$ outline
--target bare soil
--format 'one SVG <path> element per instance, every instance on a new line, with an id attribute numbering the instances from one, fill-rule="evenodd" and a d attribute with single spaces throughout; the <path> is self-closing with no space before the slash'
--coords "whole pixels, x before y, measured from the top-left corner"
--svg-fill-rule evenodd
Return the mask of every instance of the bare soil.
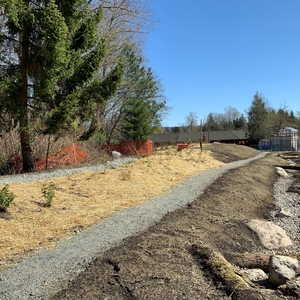
<path id="1" fill-rule="evenodd" d="M 167 215 L 158 223 L 142 233 L 127 239 L 119 246 L 106 252 L 103 256 L 96 258 L 78 277 L 71 281 L 68 288 L 50 299 L 112 299 L 116 300 L 143 299 L 162 299 L 166 300 L 183 299 L 289 299 L 277 293 L 269 295 L 267 290 L 257 286 L 257 292 L 251 295 L 242 296 L 229 289 L 221 278 L 217 278 L 209 269 L 202 258 L 194 251 L 195 247 L 205 245 L 223 254 L 230 260 L 230 253 L 260 253 L 263 248 L 258 238 L 245 225 L 246 220 L 255 219 L 270 219 L 270 211 L 274 209 L 273 185 L 277 179 L 273 166 L 286 163 L 275 153 L 271 153 L 265 157 L 246 166 L 228 172 L 217 180 L 190 204 L 185 207 Z M 258 151 L 242 146 L 213 144 L 207 147 L 205 151 L 213 151 L 209 155 L 221 163 L 225 163 L 235 160 L 247 158 L 256 155 Z"/>

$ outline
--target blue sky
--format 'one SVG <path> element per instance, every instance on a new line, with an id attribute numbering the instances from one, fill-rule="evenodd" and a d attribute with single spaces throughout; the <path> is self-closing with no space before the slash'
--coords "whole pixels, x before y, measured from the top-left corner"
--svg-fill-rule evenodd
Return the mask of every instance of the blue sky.
<path id="1" fill-rule="evenodd" d="M 149 35 L 146 45 L 146 56 L 149 61 L 149 65 L 160 79 L 164 88 L 167 99 L 167 103 L 172 109 L 169 114 L 163 121 L 163 126 L 177 126 L 185 123 L 185 117 L 191 112 L 195 112 L 199 119 L 205 120 L 208 113 L 224 113 L 225 108 L 232 106 L 245 115 L 245 110 L 249 108 L 256 90 L 262 94 L 270 106 L 276 109 L 284 106 L 296 114 L 300 108 L 300 0 L 191 0 L 187 1 L 177 0 L 152 0 L 152 5 L 155 17 L 157 21 L 155 30 Z"/>

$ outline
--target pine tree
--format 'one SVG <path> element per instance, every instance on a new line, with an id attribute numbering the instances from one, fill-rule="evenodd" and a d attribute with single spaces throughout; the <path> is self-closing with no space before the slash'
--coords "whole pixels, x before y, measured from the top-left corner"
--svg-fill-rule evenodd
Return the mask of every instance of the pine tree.
<path id="1" fill-rule="evenodd" d="M 268 138 L 269 134 L 269 132 L 267 124 L 267 119 L 268 113 L 267 109 L 266 104 L 261 95 L 260 96 L 257 92 L 254 96 L 252 103 L 248 111 L 248 124 L 249 140 L 254 143 L 257 143 L 262 139 Z"/>
<path id="2" fill-rule="evenodd" d="M 128 100 L 126 105 L 123 111 L 122 125 L 120 130 L 122 138 L 127 141 L 144 140 L 148 139 L 153 131 L 153 127 L 151 126 L 152 122 L 152 115 L 151 110 L 149 106 L 149 102 L 136 98 L 132 98 Z"/>
<path id="3" fill-rule="evenodd" d="M 146 68 L 144 65 L 142 55 L 137 54 L 137 50 L 128 45 L 124 50 L 125 68 L 123 79 L 119 89 L 111 104 L 114 109 L 114 114 L 110 117 L 115 120 L 112 129 L 108 135 L 108 144 L 113 134 L 113 130 L 119 128 L 123 139 L 131 139 L 136 138 L 135 134 L 128 136 L 125 131 L 124 128 L 129 126 L 128 122 L 139 122 L 144 129 L 140 131 L 151 132 L 148 134 L 137 135 L 140 140 L 142 135 L 144 140 L 146 138 L 159 126 L 160 126 L 162 114 L 166 107 L 159 82 L 154 75 L 151 68 Z M 145 122 L 150 123 L 146 126 L 139 116 L 132 117 L 135 115 L 134 110 L 139 111 L 145 116 Z M 139 131 L 134 124 L 135 132 Z M 148 127 L 152 129 L 149 131 L 144 128 Z M 131 115 L 129 119 L 128 113 Z"/>
<path id="4" fill-rule="evenodd" d="M 60 0 L 55 1 L 3 0 L 4 16 L 5 16 L 0 37 L 1 48 L 0 67 L 0 113 L 2 117 L 7 116 L 11 119 L 14 126 L 19 126 L 22 157 L 23 161 L 23 172 L 30 172 L 34 170 L 32 159 L 32 151 L 30 145 L 30 130 L 37 119 L 42 119 L 43 132 L 53 134 L 90 118 L 93 114 L 93 109 L 96 104 L 111 96 L 117 89 L 122 73 L 122 63 L 118 64 L 107 77 L 102 80 L 96 79 L 96 75 L 106 54 L 106 39 L 98 36 L 98 25 L 101 19 L 101 7 L 91 11 L 88 0 L 76 0 L 72 1 Z"/>
<path id="5" fill-rule="evenodd" d="M 243 114 L 242 113 L 240 117 L 233 120 L 234 129 L 245 129 L 247 122 Z"/>

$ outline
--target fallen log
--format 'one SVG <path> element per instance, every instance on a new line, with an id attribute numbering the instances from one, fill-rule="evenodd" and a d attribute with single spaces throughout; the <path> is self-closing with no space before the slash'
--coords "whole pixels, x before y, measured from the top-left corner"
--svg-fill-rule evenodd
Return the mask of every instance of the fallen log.
<path id="1" fill-rule="evenodd" d="M 297 155 L 280 155 L 281 158 L 286 159 L 297 159 L 300 157 Z"/>
<path id="2" fill-rule="evenodd" d="M 241 268 L 246 268 L 251 269 L 258 268 L 268 272 L 269 269 L 269 259 L 270 255 L 266 254 L 262 254 L 242 253 L 224 253 L 224 257 L 232 264 L 237 266 Z"/>
<path id="3" fill-rule="evenodd" d="M 284 165 L 280 166 L 276 166 L 284 169 L 287 169 L 300 170 L 300 166 L 298 165 Z"/>
<path id="4" fill-rule="evenodd" d="M 260 292 L 247 283 L 239 273 L 240 273 L 236 268 L 227 261 L 222 254 L 206 246 L 193 245 L 191 248 L 191 254 L 203 263 L 214 275 L 219 280 L 225 285 L 227 293 L 231 298 L 229 299 L 239 299 L 260 300 L 265 299 L 260 294 Z"/>
<path id="5" fill-rule="evenodd" d="M 232 264 L 241 268 L 253 269 L 258 268 L 268 272 L 269 269 L 269 259 L 271 255 L 269 254 L 263 254 L 259 253 L 255 254 L 251 253 L 229 253 L 227 252 L 223 254 L 227 261 L 228 261 Z M 298 253 L 276 253 L 277 255 L 281 255 L 288 256 L 293 258 L 300 259 L 300 254 Z"/>

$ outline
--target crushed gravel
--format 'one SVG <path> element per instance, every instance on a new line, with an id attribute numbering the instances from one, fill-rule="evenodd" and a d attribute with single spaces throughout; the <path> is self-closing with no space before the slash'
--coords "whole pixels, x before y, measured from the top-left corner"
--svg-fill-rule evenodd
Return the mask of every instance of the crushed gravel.
<path id="1" fill-rule="evenodd" d="M 131 158 L 122 157 L 124 158 L 119 158 L 112 161 L 106 161 L 108 163 L 89 166 L 86 166 L 77 168 L 61 169 L 53 171 L 46 171 L 35 173 L 31 173 L 21 174 L 13 176 L 0 176 L 0 184 L 9 184 L 21 182 L 32 182 L 52 178 L 71 175 L 89 170 L 92 171 L 102 170 L 116 167 L 120 165 L 125 164 L 137 160 L 137 158 Z"/>
<path id="2" fill-rule="evenodd" d="M 271 213 L 272 217 L 273 217 L 272 222 L 282 228 L 293 241 L 293 247 L 285 249 L 281 252 L 295 252 L 300 253 L 300 196 L 299 192 L 292 192 L 287 190 L 293 183 L 293 175 L 294 171 L 290 171 L 288 178 L 280 177 L 274 185 L 274 196 L 275 200 L 276 210 Z"/>
<path id="3" fill-rule="evenodd" d="M 79 232 L 71 238 L 62 240 L 55 249 L 51 250 L 43 249 L 33 255 L 20 260 L 15 267 L 0 272 L 0 300 L 35 299 L 46 299 L 60 290 L 66 287 L 69 281 L 83 271 L 87 264 L 92 261 L 95 257 L 100 256 L 107 250 L 121 243 L 123 239 L 136 234 L 146 229 L 157 222 L 166 214 L 184 206 L 191 202 L 219 177 L 229 170 L 243 166 L 252 161 L 260 158 L 266 155 L 266 153 L 261 153 L 255 157 L 244 160 L 236 161 L 218 168 L 212 169 L 185 181 L 179 185 L 171 189 L 166 193 L 143 204 L 115 214 L 88 229 Z M 20 181 L 30 180 L 31 181 L 44 179 L 45 174 L 50 175 L 49 173 L 31 174 L 21 178 Z M 97 167 L 100 169 L 111 167 L 127 162 L 123 159 Z M 72 170 L 64 170 L 51 173 L 60 176 Z M 1 181 L 10 179 L 8 177 L 0 180 L 0 183 L 10 183 L 13 181 Z"/>

